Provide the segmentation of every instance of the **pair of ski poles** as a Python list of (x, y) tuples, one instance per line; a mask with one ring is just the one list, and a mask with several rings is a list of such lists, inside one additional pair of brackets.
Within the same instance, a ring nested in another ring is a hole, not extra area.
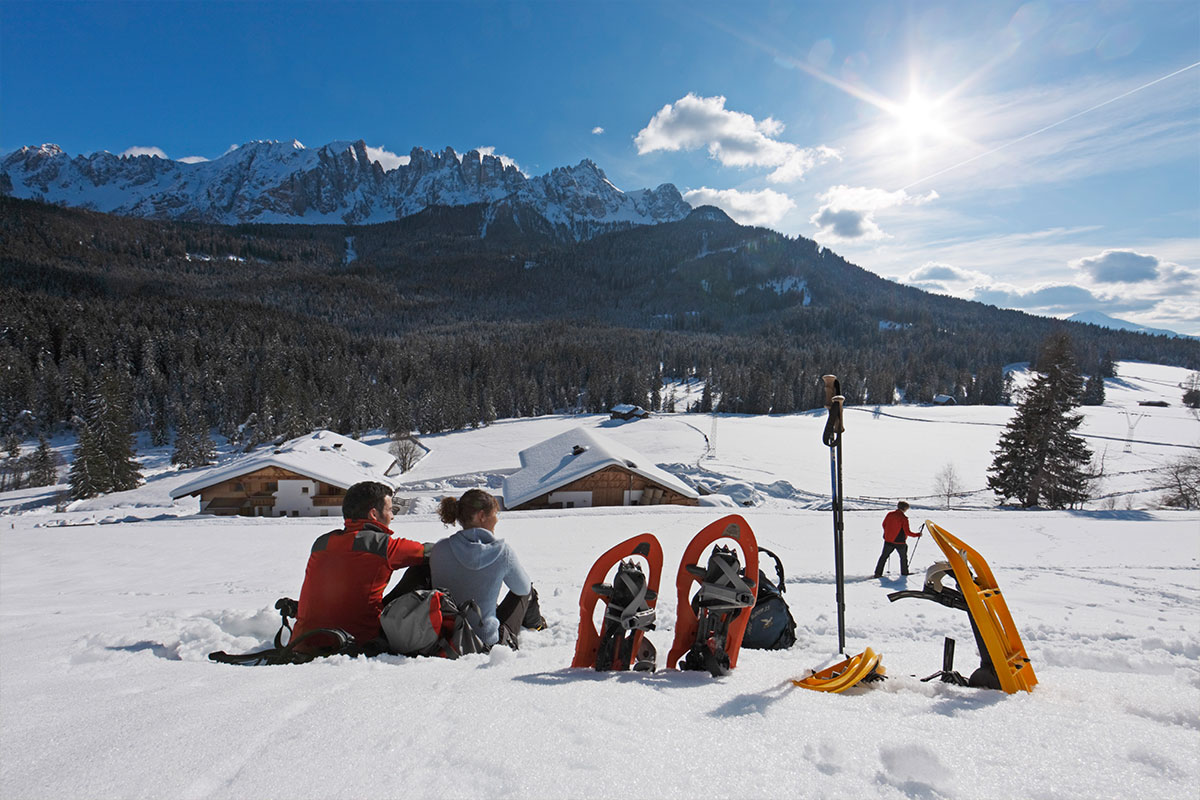
[(825, 375), (820, 379), (825, 391), (825, 406), (829, 411), (822, 437), (823, 443), (829, 448), (831, 473), (832, 507), (834, 522), (834, 544), (839, 653), (845, 654), (845, 601), (844, 552), (843, 548), (844, 530), (842, 491), (842, 458), (841, 435), (844, 431), (843, 416), (842, 412), (845, 399), (841, 392), (839, 379), (833, 375)]

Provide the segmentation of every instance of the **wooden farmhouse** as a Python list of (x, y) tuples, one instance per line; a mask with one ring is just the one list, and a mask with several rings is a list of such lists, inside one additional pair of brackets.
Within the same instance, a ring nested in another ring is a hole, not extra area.
[(649, 459), (597, 433), (579, 427), (519, 452), (521, 469), (505, 478), (503, 494), (506, 509), (530, 509), (673, 504), (680, 505), (699, 505), (698, 493), (677, 477), (656, 466)]
[(271, 448), (263, 448), (207, 470), (169, 493), (173, 499), (189, 496), (200, 496), (200, 513), (268, 517), (328, 516), (340, 517), (342, 500), (347, 488), (360, 481), (373, 480), (393, 486), (392, 476), (399, 472), (395, 459), (384, 451), (329, 431), (319, 431)]

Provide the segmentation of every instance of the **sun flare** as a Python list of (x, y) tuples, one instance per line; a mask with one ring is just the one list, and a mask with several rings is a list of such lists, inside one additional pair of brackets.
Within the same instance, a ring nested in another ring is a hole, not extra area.
[(939, 118), (937, 104), (921, 95), (914, 92), (905, 104), (898, 107), (894, 113), (899, 131), (909, 139), (918, 141), (944, 137), (946, 128)]

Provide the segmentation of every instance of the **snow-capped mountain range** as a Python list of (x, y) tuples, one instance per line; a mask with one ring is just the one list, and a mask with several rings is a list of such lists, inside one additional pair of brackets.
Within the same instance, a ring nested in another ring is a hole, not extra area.
[(473, 150), (461, 156), (449, 147), (438, 154), (420, 147), (412, 149), (407, 163), (388, 170), (369, 156), (365, 141), (334, 142), (312, 150), (294, 141), (256, 141), (234, 148), (215, 160), (189, 163), (146, 155), (119, 156), (106, 152), (72, 157), (54, 144), (20, 148), (0, 160), (0, 194), (130, 216), (227, 224), (251, 222), (280, 223), (367, 224), (398, 219), (434, 206), (487, 205), (480, 233), (499, 221), (580, 239), (614, 228), (681, 220), (691, 209), (673, 184), (624, 193), (590, 159), (531, 178), (498, 157)]

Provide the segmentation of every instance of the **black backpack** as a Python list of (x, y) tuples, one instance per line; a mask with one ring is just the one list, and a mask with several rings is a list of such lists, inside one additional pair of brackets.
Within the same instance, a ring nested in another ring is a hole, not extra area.
[(796, 641), (795, 629), (796, 624), (782, 595), (785, 590), (785, 578), (782, 563), (778, 556), (769, 550), (760, 547), (758, 552), (767, 554), (775, 561), (778, 583), (772, 583), (760, 568), (759, 572), (758, 587), (756, 603), (751, 612), (750, 619), (745, 631), (741, 647), (768, 650), (790, 648)]

